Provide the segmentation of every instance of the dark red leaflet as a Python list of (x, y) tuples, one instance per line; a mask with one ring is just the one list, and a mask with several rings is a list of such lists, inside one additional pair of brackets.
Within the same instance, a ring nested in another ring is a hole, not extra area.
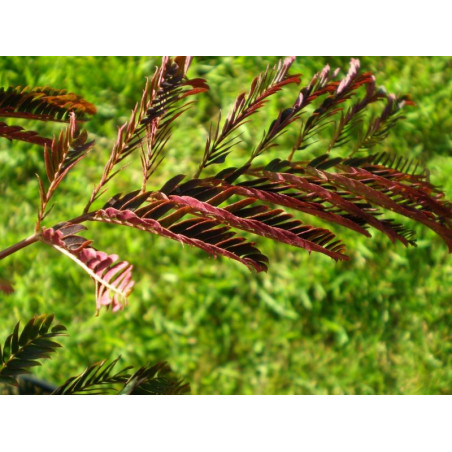
[(17, 126), (10, 126), (3, 122), (0, 122), (0, 137), (6, 138), (10, 140), (17, 140), (39, 145), (44, 147), (46, 145), (50, 146), (53, 140), (40, 136), (38, 132), (32, 131), (26, 131), (23, 127)]
[[(219, 180), (218, 182), (226, 190), (221, 194), (230, 192), (232, 194), (236, 194), (253, 198), (294, 209), (341, 225), (360, 233), (366, 236), (370, 236), (369, 232), (356, 223), (349, 219), (340, 215), (322, 209), (318, 204), (301, 201), (283, 193), (276, 193), (270, 192), (256, 188), (239, 185), (231, 185)], [(291, 188), (291, 185), (286, 185), (286, 187)], [(217, 182), (213, 180), (215, 186)]]
[(395, 194), (399, 194), (401, 196), (418, 204), (421, 208), (429, 210), (440, 217), (449, 218), (451, 214), (451, 208), (448, 204), (444, 204), (440, 202), (421, 189), (409, 185), (403, 184), (393, 179), (391, 180), (374, 173), (370, 172), (363, 168), (358, 168), (352, 167), (351, 169), (353, 173), (349, 175), (352, 177), (354, 172), (358, 177), (368, 178), (370, 179), (380, 186), (387, 188)]
[(203, 216), (207, 215), (217, 219), (221, 222), (245, 231), (251, 232), (269, 238), (298, 247), (304, 248), (309, 251), (316, 251), (327, 255), (336, 260), (346, 260), (349, 258), (340, 252), (331, 250), (308, 240), (306, 240), (287, 230), (276, 227), (269, 226), (259, 221), (251, 219), (240, 218), (226, 210), (218, 208), (207, 203), (199, 201), (191, 197), (170, 195), (169, 199), (182, 206), (188, 206), (194, 210), (200, 212)]
[(10, 87), (6, 89), (0, 87), (0, 116), (47, 121), (65, 122), (69, 119), (68, 115), (71, 111), (78, 116), (79, 120), (83, 120), (86, 115), (92, 115), (96, 113), (96, 107), (88, 102), (80, 96), (73, 93), (69, 93), (65, 90), (61, 90), (48, 87), (23, 88), (19, 87)]
[(93, 215), (92, 220), (97, 221), (119, 224), (139, 229), (159, 235), (202, 249), (208, 253), (215, 256), (221, 255), (236, 260), (257, 271), (267, 271), (266, 257), (260, 254), (256, 248), (253, 248), (253, 255), (243, 257), (227, 250), (218, 245), (211, 244), (199, 239), (187, 237), (181, 233), (175, 233), (164, 227), (156, 220), (148, 218), (141, 218), (131, 211), (121, 211), (110, 207), (104, 210), (99, 210)]
[(452, 253), (452, 230), (446, 228), (433, 220), (421, 211), (407, 208), (395, 202), (388, 196), (356, 180), (350, 179), (344, 175), (312, 169), (311, 170), (335, 185), (339, 185), (356, 194), (365, 196), (369, 201), (407, 217), (422, 223), (437, 233), (445, 242)]
[(132, 272), (133, 266), (126, 261), (122, 261), (118, 262), (118, 256), (115, 254), (109, 255), (104, 252), (96, 250), (90, 246), (92, 242), (74, 234), (87, 228), (82, 225), (74, 224), (65, 224), (58, 229), (48, 228), (43, 228), (41, 240), (52, 246), (56, 246), (68, 252), (73, 255), (77, 263), (86, 266), (92, 272), (91, 275), (96, 283), (96, 302), (97, 312), (103, 306), (112, 306), (112, 310), (115, 311), (122, 309), (126, 303), (134, 285), (132, 277)]
[(314, 193), (321, 198), (335, 206), (339, 207), (353, 215), (364, 220), (369, 224), (373, 226), (377, 229), (385, 233), (392, 241), (399, 240), (406, 246), (409, 244), (407, 240), (387, 224), (380, 221), (370, 214), (364, 211), (351, 202), (345, 199), (340, 195), (317, 184), (311, 183), (307, 178), (298, 176), (288, 173), (282, 173), (263, 170), (259, 173), (271, 180), (292, 184), (301, 190), (307, 193)]

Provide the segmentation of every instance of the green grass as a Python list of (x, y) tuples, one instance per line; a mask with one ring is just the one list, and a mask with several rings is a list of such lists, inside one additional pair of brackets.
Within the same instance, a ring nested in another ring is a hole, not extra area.
[[(262, 239), (260, 248), (269, 256), (271, 264), (268, 274), (253, 274), (236, 262), (210, 258), (203, 252), (133, 230), (94, 224), (87, 235), (104, 251), (115, 252), (135, 265), (136, 287), (126, 310), (118, 313), (104, 312), (95, 318), (94, 285), (81, 269), (41, 243), (25, 249), (0, 262), (0, 277), (14, 282), (15, 292), (11, 295), (0, 294), (0, 339), (4, 339), (19, 319), (24, 323), (34, 314), (55, 312), (58, 321), (68, 326), (70, 336), (61, 340), (65, 347), (52, 359), (34, 373), (57, 384), (97, 360), (122, 355), (124, 363), (139, 366), (148, 361), (168, 360), (173, 369), (190, 382), (194, 394), (452, 394), (452, 260), (445, 245), (431, 232), (415, 225), (419, 247), (407, 249), (376, 232), (371, 240), (337, 229), (349, 247), (351, 259), (347, 264)], [(97, 141), (96, 150), (76, 168), (62, 186), (48, 225), (73, 217), (84, 207), (92, 185), (100, 175), (118, 126), (127, 119), (158, 59), (146, 57), (106, 58), (82, 57), (1, 57), (0, 62), (0, 85), (50, 85), (79, 93), (98, 106), (99, 113), (86, 125)], [(375, 72), (377, 83), (392, 92), (410, 92), (417, 106), (407, 111), (407, 119), (397, 126), (381, 148), (423, 160), (431, 172), (432, 181), (444, 188), (450, 200), (452, 196), (452, 85), (450, 58), (390, 58), (362, 57), (362, 68)], [(221, 58), (205, 57), (195, 60), (191, 75), (207, 77), (211, 89), (179, 125), (171, 141), (169, 155), (154, 177), (155, 187), (177, 173), (189, 173), (201, 157), (208, 124), (221, 106), (225, 112), (237, 94), (247, 89), (252, 78), (276, 58)], [(0, 224), (0, 250), (31, 234), (38, 206), (36, 172), (44, 174), (40, 148), (1, 140), (0, 145), (0, 191), (3, 197)], [(270, 101), (267, 109), (245, 127), (242, 146), (234, 157), (240, 159), (283, 105), (287, 105), (295, 91), (290, 89)], [(348, 58), (309, 58), (299, 58), (293, 71), (302, 73), (304, 81), (327, 63), (347, 68)], [(112, 187), (112, 193), (134, 189), (140, 177), (138, 166), (131, 165), (126, 175)], [(281, 149), (288, 145), (296, 130), (283, 137)]]

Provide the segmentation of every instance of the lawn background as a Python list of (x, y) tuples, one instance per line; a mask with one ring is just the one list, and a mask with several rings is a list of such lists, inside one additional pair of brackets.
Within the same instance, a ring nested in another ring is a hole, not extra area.
[[(95, 318), (93, 283), (82, 270), (54, 251), (38, 243), (0, 262), (0, 276), (13, 281), (16, 292), (11, 295), (0, 294), (0, 332), (2, 341), (18, 320), (26, 322), (33, 314), (55, 312), (57, 319), (68, 327), (70, 336), (62, 340), (64, 348), (34, 374), (56, 383), (83, 370), (89, 363), (122, 354), (124, 364), (141, 365), (148, 361), (165, 360), (190, 383), (194, 394), (452, 394), (452, 261), (443, 242), (425, 228), (413, 225), (418, 235), (418, 247), (406, 249), (374, 231), (372, 240), (335, 228), (348, 245), (351, 261), (339, 264), (323, 256), (263, 240), (260, 248), (269, 256), (271, 264), (268, 274), (252, 274), (239, 264), (222, 259), (213, 260), (198, 250), (132, 230), (93, 224), (88, 235), (99, 249), (115, 253), (135, 264), (136, 287), (126, 310), (119, 313), (103, 312)], [(98, 107), (98, 113), (86, 126), (97, 142), (96, 150), (73, 171), (62, 187), (48, 225), (72, 217), (83, 208), (115, 138), (117, 127), (124, 122), (141, 94), (145, 76), (151, 75), (158, 59), (147, 57), (0, 57), (0, 85), (54, 86), (79, 93)], [(450, 200), (452, 196), (452, 58), (362, 57), (362, 68), (374, 72), (378, 83), (391, 92), (411, 94), (416, 104), (380, 148), (421, 159), (431, 172), (432, 181), (444, 188)], [(155, 176), (155, 188), (177, 173), (190, 173), (201, 157), (207, 127), (222, 106), (225, 113), (237, 94), (247, 89), (254, 75), (278, 59), (272, 57), (196, 58), (189, 75), (206, 77), (211, 89), (175, 130), (168, 157)], [(44, 173), (40, 148), (1, 140), (0, 145), (0, 189), (3, 205), (0, 222), (0, 250), (31, 234), (37, 207), (36, 172)], [(295, 90), (289, 90), (271, 100), (267, 109), (246, 126), (242, 146), (235, 154), (238, 160), (261, 137), (262, 129), (276, 116), (277, 110), (292, 101)], [(292, 72), (302, 72), (304, 82), (327, 63), (347, 69), (349, 57), (298, 58)], [(111, 192), (132, 190), (140, 180), (139, 168), (133, 165)], [(281, 150), (293, 135), (289, 132), (281, 142)]]

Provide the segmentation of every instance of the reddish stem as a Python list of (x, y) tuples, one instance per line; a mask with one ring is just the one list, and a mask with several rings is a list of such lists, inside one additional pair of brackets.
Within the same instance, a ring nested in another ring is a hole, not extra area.
[[(0, 251), (0, 260), (1, 260), (10, 255), (40, 240), (40, 233), (38, 232), (31, 236), (19, 242), (4, 250)], [(69, 223), (76, 224), (91, 220), (92, 217), (95, 212), (83, 214), (75, 218), (66, 222)]]
[(26, 247), (34, 243), (39, 240), (39, 236), (36, 234), (33, 235), (21, 241), (2, 251), (0, 251), (0, 260), (16, 252), (21, 249)]

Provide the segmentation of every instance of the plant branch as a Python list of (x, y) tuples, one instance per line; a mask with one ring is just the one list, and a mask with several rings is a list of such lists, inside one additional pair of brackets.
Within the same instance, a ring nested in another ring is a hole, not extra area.
[[(97, 283), (105, 287), (118, 295), (123, 296), (123, 292), (116, 287), (110, 284), (105, 280), (100, 277), (90, 268), (83, 262), (71, 253), (65, 249), (59, 246), (54, 244), (49, 244), (54, 248), (72, 260), (78, 265), (84, 269)], [(97, 290), (97, 284), (96, 287)]]
[[(29, 237), (1, 251), (0, 252), (0, 260), (1, 260), (12, 254), (13, 254), (21, 249), (26, 247), (40, 240), (40, 233), (38, 230), (36, 233)], [(79, 224), (92, 219), (94, 213), (86, 213), (88, 214), (83, 214), (68, 221), (67, 223), (75, 224)]]
[(33, 235), (7, 248), (1, 251), (0, 252), (0, 260), (1, 260), (10, 255), (34, 243), (39, 240), (39, 235), (37, 234), (33, 234)]

